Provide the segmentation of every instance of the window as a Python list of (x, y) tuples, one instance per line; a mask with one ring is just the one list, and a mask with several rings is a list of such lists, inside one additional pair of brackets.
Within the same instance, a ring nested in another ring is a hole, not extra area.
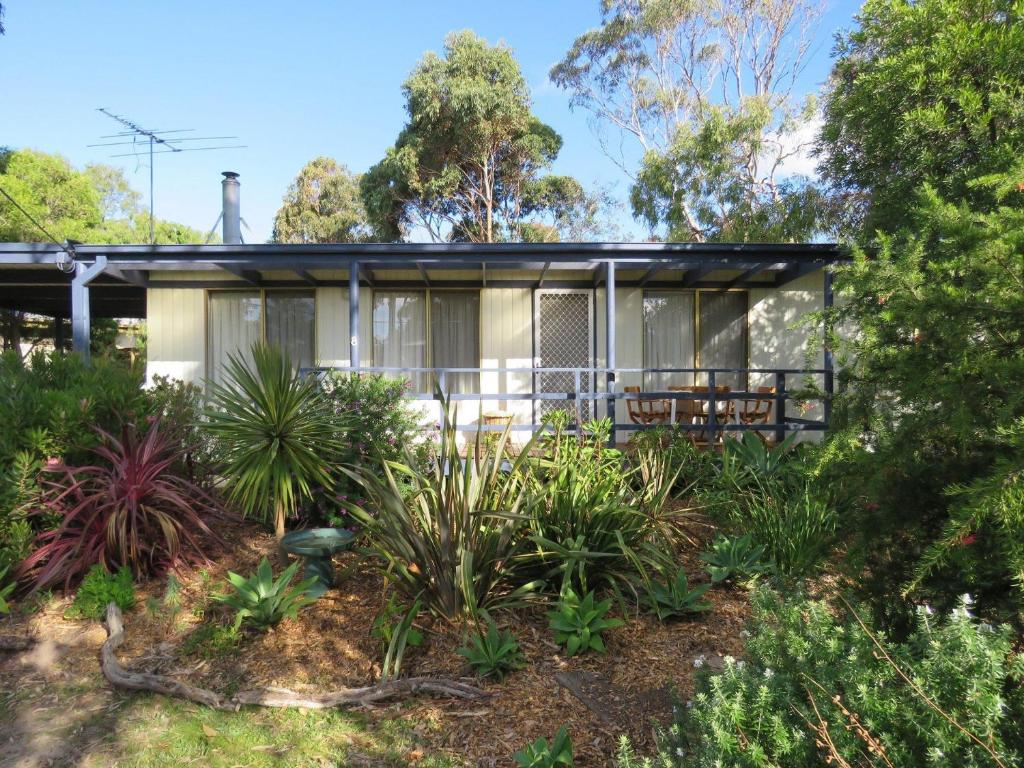
[(287, 354), (296, 368), (311, 367), (315, 362), (315, 299), (312, 291), (210, 291), (208, 305), (208, 351), (211, 379), (220, 384), (223, 380), (223, 371), (230, 355), (238, 357), (248, 364), (251, 360), (251, 348), (255, 342), (262, 340), (277, 346)]
[[(464, 291), (375, 291), (373, 305), (373, 343), (374, 365), (379, 367), (426, 368), (479, 368), (479, 293)], [(446, 389), (454, 394), (479, 392), (479, 375), (475, 373), (446, 373)], [(409, 378), (417, 392), (428, 392), (433, 385), (432, 377), (426, 374), (410, 374)]]
[[(747, 359), (746, 340), (747, 293), (742, 291), (645, 291), (643, 302), (644, 336), (644, 368), (745, 368)], [(645, 389), (659, 391), (671, 386), (707, 385), (707, 374), (699, 374), (695, 382), (693, 374), (675, 373), (647, 373), (644, 382)], [(716, 374), (716, 385), (725, 385), (736, 389), (745, 384), (743, 377), (737, 374)]]

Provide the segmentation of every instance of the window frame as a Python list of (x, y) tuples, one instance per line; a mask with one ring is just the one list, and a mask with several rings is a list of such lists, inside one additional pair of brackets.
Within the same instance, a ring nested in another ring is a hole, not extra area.
[[(749, 370), (750, 364), (750, 290), (745, 288), (725, 289), (725, 290), (709, 288), (690, 289), (667, 287), (663, 288), (647, 286), (643, 290), (641, 300), (641, 317), (643, 346), (641, 356), (642, 362), (647, 360), (647, 352), (646, 327), (643, 316), (643, 304), (649, 293), (661, 293), (690, 294), (694, 296), (693, 306), (694, 360), (694, 369), (702, 369), (701, 353), (701, 295), (707, 293), (715, 294), (722, 293), (740, 293), (745, 295), (746, 305), (744, 313), (743, 336), (743, 368)], [(744, 387), (748, 386), (749, 372), (744, 377)]]
[(255, 286), (239, 287), (205, 289), (204, 315), (205, 337), (206, 379), (212, 382), (213, 365), (210, 338), (210, 300), (212, 295), (228, 293), (245, 294), (259, 294), (260, 304), (260, 342), (267, 343), (267, 293), (282, 294), (291, 293), (304, 294), (313, 298), (313, 366), (317, 365), (319, 358), (319, 303), (316, 289), (311, 287), (290, 287), (270, 288)]

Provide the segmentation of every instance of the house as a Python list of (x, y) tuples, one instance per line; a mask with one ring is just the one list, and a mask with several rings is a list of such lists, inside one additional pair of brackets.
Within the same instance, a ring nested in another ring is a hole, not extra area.
[[(556, 243), (534, 244), (242, 244), (238, 227), (238, 182), (236, 174), (224, 174), (224, 245), (75, 245), (71, 254), (54, 245), (0, 244), (0, 306), (71, 320), (75, 347), (86, 352), (90, 315), (147, 318), (147, 377), (166, 376), (199, 383), (221, 380), (227, 356), (263, 339), (281, 346), (304, 372), (328, 368), (385, 372), (410, 378), (414, 397), (430, 405), (436, 383), (460, 405), (460, 424), (487, 422), (495, 429), (510, 417), (517, 430), (530, 430), (549, 409), (568, 408), (581, 419), (612, 414), (618, 431), (638, 429), (637, 410), (671, 409), (669, 420), (702, 395), (668, 388), (698, 385), (730, 388), (703, 393), (705, 409), (716, 428), (743, 429), (725, 403), (754, 397), (762, 386), (776, 389), (760, 395), (776, 407), (766, 423), (779, 437), (785, 431), (820, 432), (828, 425), (827, 397), (810, 407), (793, 402), (789, 392), (813, 382), (825, 394), (832, 390), (831, 356), (824, 350), (808, 350), (809, 331), (792, 326), (805, 313), (832, 304), (831, 277), (826, 268), (843, 257), (832, 244)], [(425, 407), (425, 420), (437, 414)]]

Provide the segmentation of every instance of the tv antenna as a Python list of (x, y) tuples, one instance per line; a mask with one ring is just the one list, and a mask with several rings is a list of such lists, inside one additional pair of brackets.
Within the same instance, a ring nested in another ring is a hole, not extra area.
[(118, 139), (118, 141), (86, 145), (89, 147), (111, 147), (132, 146), (132, 151), (122, 152), (118, 151), (110, 158), (129, 157), (140, 158), (139, 148), (142, 143), (148, 141), (149, 168), (150, 242), (155, 244), (154, 213), (154, 168), (153, 155), (164, 153), (175, 153), (245, 148), (246, 145), (179, 146), (187, 142), (212, 142), (239, 139), (235, 136), (169, 137), (167, 135), (194, 132), (193, 128), (167, 130), (147, 129), (121, 115), (112, 112), (105, 108), (98, 108), (97, 111), (117, 122), (127, 130), (108, 135), (100, 136), (101, 139)]

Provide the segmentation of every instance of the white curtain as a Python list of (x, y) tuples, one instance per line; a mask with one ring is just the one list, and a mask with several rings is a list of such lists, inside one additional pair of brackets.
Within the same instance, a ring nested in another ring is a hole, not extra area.
[(288, 292), (268, 292), (266, 296), (266, 339), (269, 344), (277, 346), (287, 354), (292, 364), (296, 369), (312, 367), (315, 363), (315, 298), (312, 292), (286, 291)]
[[(426, 367), (426, 319), (425, 294), (421, 292), (375, 291), (373, 305), (373, 355), (374, 365), (380, 367), (403, 367), (407, 368)], [(396, 374), (395, 377), (410, 378), (416, 392), (429, 391), (429, 377), (423, 374)]]
[(228, 355), (235, 355), (247, 363), (251, 362), (251, 347), (262, 338), (262, 305), (260, 292), (217, 291), (209, 293), (208, 320), (209, 379), (217, 383), (224, 383), (224, 366), (228, 363)]
[[(647, 291), (644, 296), (643, 305), (644, 329), (644, 368), (694, 368), (694, 294), (685, 292)], [(693, 373), (647, 373), (645, 377), (644, 388), (649, 391), (665, 391), (670, 386), (688, 386), (693, 384)]]
[[(479, 318), (479, 292), (432, 292), (430, 317), (432, 353), (432, 367), (476, 368), (480, 366)], [(449, 392), (461, 394), (479, 393), (479, 373), (446, 373), (446, 387)]]
[[(746, 368), (746, 321), (748, 297), (746, 292), (714, 292), (702, 291), (700, 297), (700, 368)], [(745, 377), (737, 374), (716, 374), (716, 386), (726, 385), (735, 390), (746, 386)], [(701, 384), (707, 384), (707, 377), (703, 375)]]

